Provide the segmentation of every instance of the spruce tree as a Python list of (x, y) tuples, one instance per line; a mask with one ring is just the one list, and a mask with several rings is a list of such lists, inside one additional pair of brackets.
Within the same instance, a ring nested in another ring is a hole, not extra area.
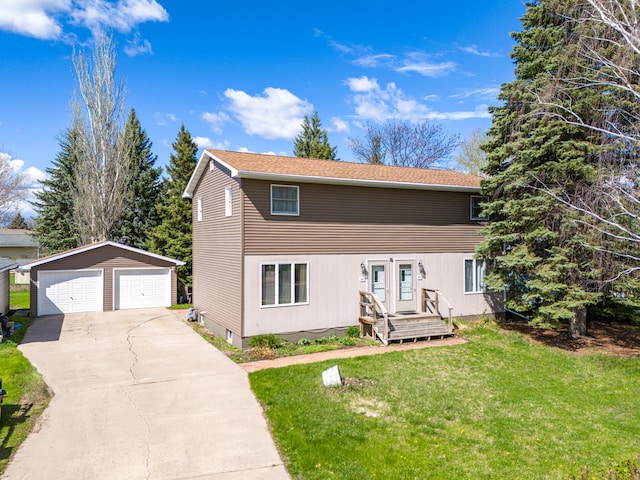
[(175, 141), (172, 145), (174, 150), (170, 157), (170, 163), (167, 168), (168, 178), (164, 181), (163, 190), (164, 202), (159, 205), (158, 211), (162, 222), (152, 230), (147, 243), (148, 249), (152, 252), (184, 261), (186, 265), (177, 267), (177, 274), (181, 289), (192, 286), (192, 210), (191, 201), (182, 197), (197, 162), (196, 154), (198, 149), (190, 134), (183, 125), (180, 130)]
[[(580, 212), (569, 208), (550, 193), (572, 197), (593, 185), (598, 176), (598, 159), (603, 147), (600, 133), (562, 121), (561, 117), (549, 113), (540, 100), (560, 91), (557, 82), (562, 81), (564, 72), (585, 69), (576, 63), (585, 61), (576, 53), (581, 25), (567, 21), (565, 13), (571, 1), (541, 0), (527, 4), (527, 11), (522, 19), (523, 31), (512, 35), (517, 42), (512, 55), (516, 65), (515, 80), (503, 86), (499, 97), (505, 104), (492, 110), (493, 122), (484, 149), (487, 154), (486, 178), (481, 185), (489, 199), (483, 206), (483, 213), (492, 219), (484, 229), (485, 239), (476, 252), (489, 261), (490, 269), (486, 282), (490, 288), (507, 291), (507, 308), (524, 313), (535, 324), (554, 327), (569, 320), (571, 335), (579, 336), (586, 332), (586, 307), (598, 298), (601, 273), (598, 267), (594, 251), (588, 248), (590, 232), (582, 227)], [(557, 97), (554, 102), (571, 102), (571, 107), (586, 119), (600, 111), (602, 91), (597, 88), (575, 90), (573, 98)]]
[(78, 162), (77, 133), (73, 129), (69, 129), (59, 138), (60, 151), (50, 167), (46, 168), (47, 178), (41, 182), (43, 188), (34, 194), (36, 199), (33, 203), (36, 214), (34, 231), (33, 235), (40, 245), (43, 254), (52, 254), (80, 246), (79, 233), (74, 219), (73, 183)]
[(18, 212), (17, 212), (11, 221), (7, 226), (8, 229), (27, 229), (29, 228), (23, 216)]
[(125, 143), (131, 149), (129, 154), (132, 164), (132, 182), (123, 214), (110, 235), (113, 240), (138, 248), (145, 248), (149, 232), (160, 223), (158, 208), (161, 190), (161, 178), (162, 168), (154, 166), (157, 158), (151, 151), (152, 143), (148, 138), (146, 131), (142, 128), (134, 109), (132, 107), (124, 131)]
[(302, 131), (298, 134), (294, 140), (294, 150), (293, 152), (296, 157), (321, 159), (336, 160), (337, 147), (332, 147), (329, 143), (326, 129), (321, 128), (321, 122), (317, 110), (311, 118), (305, 115), (302, 125)]

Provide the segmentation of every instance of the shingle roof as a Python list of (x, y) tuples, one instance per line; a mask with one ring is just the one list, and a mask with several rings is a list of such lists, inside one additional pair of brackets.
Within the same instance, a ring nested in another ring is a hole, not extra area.
[(206, 150), (201, 157), (185, 191), (184, 197), (191, 197), (199, 179), (210, 159), (214, 159), (227, 166), (231, 171), (233, 176), (244, 178), (265, 178), (325, 183), (365, 184), (399, 188), (431, 188), (443, 190), (456, 190), (479, 191), (481, 178), (450, 170), (428, 169), (365, 164), (328, 160), (322, 160), (218, 150)]
[(35, 241), (31, 235), (31, 230), (13, 229), (0, 229), (0, 247), (38, 247), (38, 242)]
[(103, 241), (79, 247), (45, 257), (40, 258), (30, 263), (20, 266), (18, 270), (27, 271), (34, 267), (54, 261), (105, 246), (110, 246), (134, 252), (175, 263), (177, 265), (184, 265), (185, 262), (167, 257), (129, 246), (110, 241)]
[(7, 270), (12, 269), (18, 266), (17, 262), (14, 260), (8, 258), (2, 257), (0, 257), (0, 272)]

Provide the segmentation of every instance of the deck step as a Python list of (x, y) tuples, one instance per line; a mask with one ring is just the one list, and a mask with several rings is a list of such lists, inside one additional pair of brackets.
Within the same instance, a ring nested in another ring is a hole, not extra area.
[[(453, 333), (440, 317), (436, 315), (420, 314), (411, 314), (389, 318), (388, 337), (389, 341), (396, 341), (413, 340), (427, 338), (451, 336)], [(384, 332), (384, 321), (381, 319), (376, 319), (376, 328), (378, 332)]]

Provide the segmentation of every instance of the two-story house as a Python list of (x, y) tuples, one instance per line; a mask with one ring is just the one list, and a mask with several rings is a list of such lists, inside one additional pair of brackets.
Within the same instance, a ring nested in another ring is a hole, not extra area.
[(235, 345), (246, 347), (250, 337), (268, 332), (291, 338), (327, 336), (359, 323), (362, 312), (362, 292), (371, 292), (389, 315), (423, 312), (424, 291), (437, 291), (451, 304), (453, 316), (467, 317), (504, 311), (499, 296), (486, 293), (483, 286), (484, 264), (474, 257), (474, 248), (481, 240), (479, 178), (453, 171), (385, 166), (213, 150), (205, 150), (202, 155), (184, 193), (193, 203), (193, 302), (200, 322)]

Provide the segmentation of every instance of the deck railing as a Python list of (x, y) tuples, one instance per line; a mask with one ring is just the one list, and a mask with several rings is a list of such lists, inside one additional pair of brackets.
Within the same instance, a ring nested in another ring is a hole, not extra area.
[[(452, 312), (453, 308), (444, 295), (438, 290), (434, 289), (422, 288), (422, 300), (421, 304), (423, 312), (428, 313), (436, 314), (443, 318), (448, 318), (448, 326), (450, 331), (453, 331), (452, 316)], [(447, 315), (442, 315), (441, 306), (444, 303), (447, 310)]]
[[(372, 333), (375, 339), (376, 334), (379, 337), (383, 344), (387, 345), (389, 336), (389, 326), (388, 313), (385, 307), (376, 294), (372, 292), (360, 291), (360, 321), (361, 335), (363, 332), (363, 324), (370, 324), (372, 328)], [(384, 325), (382, 331), (378, 331), (376, 323), (377, 319), (382, 319)]]

